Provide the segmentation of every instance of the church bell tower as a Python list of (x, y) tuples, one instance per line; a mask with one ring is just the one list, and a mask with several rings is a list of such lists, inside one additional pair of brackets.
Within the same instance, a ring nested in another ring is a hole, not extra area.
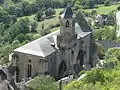
[(57, 36), (57, 46), (61, 49), (68, 49), (72, 47), (77, 38), (77, 34), (75, 32), (75, 22), (74, 18), (75, 18), (71, 8), (70, 6), (71, 5), (67, 6), (63, 14), (59, 17), (60, 25), (60, 35)]

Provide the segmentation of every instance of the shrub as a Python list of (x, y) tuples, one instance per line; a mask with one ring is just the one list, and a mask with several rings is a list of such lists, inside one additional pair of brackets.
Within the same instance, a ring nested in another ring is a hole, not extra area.
[(50, 8), (48, 8), (45, 12), (46, 17), (49, 17), (55, 15), (56, 11), (54, 9)]
[(39, 13), (38, 11), (35, 17), (35, 18), (37, 21), (41, 21), (42, 19), (43, 14), (44, 15), (43, 11), (39, 11)]
[(118, 12), (120, 10), (120, 6), (118, 6), (117, 8)]
[(58, 86), (55, 84), (55, 80), (51, 77), (50, 76), (46, 76), (40, 75), (42, 76), (38, 76), (34, 78), (35, 79), (31, 81), (28, 85), (28, 87), (32, 88), (34, 90), (58, 90)]

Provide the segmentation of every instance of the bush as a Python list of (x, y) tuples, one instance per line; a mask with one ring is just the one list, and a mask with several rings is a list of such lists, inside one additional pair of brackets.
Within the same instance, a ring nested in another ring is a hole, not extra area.
[(106, 53), (106, 57), (107, 59), (115, 57), (119, 60), (120, 60), (120, 49), (118, 48), (112, 48), (108, 49)]
[(91, 15), (94, 15), (98, 12), (96, 10), (92, 10), (91, 13)]
[(56, 11), (54, 9), (50, 8), (48, 8), (45, 12), (46, 17), (49, 17), (55, 15)]
[(102, 45), (98, 43), (96, 43), (97, 53), (97, 54), (100, 59), (104, 58), (102, 57), (105, 56), (104, 48), (103, 45)]
[(43, 14), (44, 15), (43, 11), (39, 11), (39, 13), (38, 11), (35, 17), (35, 18), (37, 21), (41, 21), (42, 19)]
[(28, 87), (32, 88), (34, 90), (58, 90), (58, 86), (55, 84), (55, 80), (51, 77), (50, 76), (46, 76), (40, 75), (42, 76), (38, 76), (34, 78), (35, 79), (31, 81), (28, 85)]
[(43, 36), (44, 36), (50, 33), (50, 29), (46, 28), (44, 30), (43, 28), (40, 32), (40, 35)]
[(120, 10), (120, 6), (118, 6), (117, 8), (118, 12)]
[(20, 34), (14, 39), (20, 41), (21, 44), (25, 39), (26, 41), (26, 38), (24, 34)]
[(37, 22), (32, 22), (31, 24), (30, 22), (31, 28), (31, 30), (29, 31), (33, 32), (37, 32), (37, 28), (38, 24)]
[(99, 83), (103, 84), (105, 80), (104, 79), (105, 77), (102, 69), (97, 69), (89, 71), (88, 70), (85, 80), (85, 82), (90, 83), (96, 84), (96, 82), (101, 82)]

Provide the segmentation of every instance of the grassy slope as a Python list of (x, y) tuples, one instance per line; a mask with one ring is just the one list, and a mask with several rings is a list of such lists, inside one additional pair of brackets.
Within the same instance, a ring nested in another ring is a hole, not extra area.
[[(57, 24), (58, 22), (59, 24), (59, 19), (58, 19), (60, 11), (64, 10), (62, 8), (60, 9), (54, 9), (56, 10), (56, 14), (54, 18), (46, 19), (43, 21), (38, 22), (38, 31), (40, 31), (42, 26), (43, 23), (44, 25), (45, 26), (43, 27), (48, 28), (48, 26)], [(34, 21), (34, 19), (35, 15), (30, 15), (32, 16), (25, 16), (20, 18), (28, 17), (30, 20), (30, 21)], [(54, 31), (58, 29), (59, 28), (55, 28), (51, 30), (49, 30), (53, 32)], [(20, 19), (19, 17), (18, 20)]]
[[(49, 19), (47, 19), (43, 21), (39, 22), (39, 29), (38, 27), (39, 31), (41, 29), (41, 25), (44, 24), (46, 29), (49, 25), (54, 25), (58, 23), (59, 23), (59, 19), (58, 19), (60, 11), (64, 10), (62, 9), (55, 9), (56, 11), (56, 17)], [(56, 30), (51, 30), (54, 31)]]
[(103, 14), (109, 14), (110, 11), (115, 10), (116, 10), (119, 5), (120, 7), (120, 4), (116, 4), (118, 5), (105, 6), (102, 5), (97, 8), (93, 9), (87, 9), (83, 11), (91, 12), (92, 10), (96, 10), (98, 13)]
[[(31, 33), (35, 38), (37, 34), (38, 37), (39, 32), (42, 28), (41, 27), (44, 22), (44, 28), (48, 28), (49, 25), (54, 25), (58, 23), (59, 23), (59, 19), (58, 19), (60, 11), (64, 10), (63, 9), (63, 8), (59, 9), (54, 9), (56, 10), (56, 14), (54, 18), (43, 20), (45, 21), (38, 22), (38, 32), (36, 33)], [(26, 17), (30, 19), (30, 21), (34, 21), (34, 19), (35, 15), (30, 15), (32, 16), (26, 16), (18, 18), (18, 20), (22, 18)], [(59, 27), (58, 27), (51, 29), (50, 32), (53, 32), (59, 29)]]

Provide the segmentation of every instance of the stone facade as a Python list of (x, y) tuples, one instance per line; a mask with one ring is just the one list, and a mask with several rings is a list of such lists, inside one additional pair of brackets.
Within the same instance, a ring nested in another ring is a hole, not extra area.
[(14, 50), (12, 56), (11, 62), (13, 67), (16, 67), (15, 75), (16, 77), (16, 81), (21, 81), (23, 77), (24, 78), (32, 78), (38, 74), (43, 74), (47, 75), (48, 74), (56, 78), (57, 79), (61, 78), (69, 74), (74, 74), (77, 72), (75, 71), (80, 71), (83, 67), (84, 66), (84, 69), (89, 69), (93, 64), (94, 48), (92, 36), (92, 31), (90, 27), (88, 25), (84, 18), (80, 12), (75, 16), (72, 11), (72, 10), (69, 5), (60, 17), (60, 30), (58, 30), (43, 37), (29, 43), (25, 45)]

